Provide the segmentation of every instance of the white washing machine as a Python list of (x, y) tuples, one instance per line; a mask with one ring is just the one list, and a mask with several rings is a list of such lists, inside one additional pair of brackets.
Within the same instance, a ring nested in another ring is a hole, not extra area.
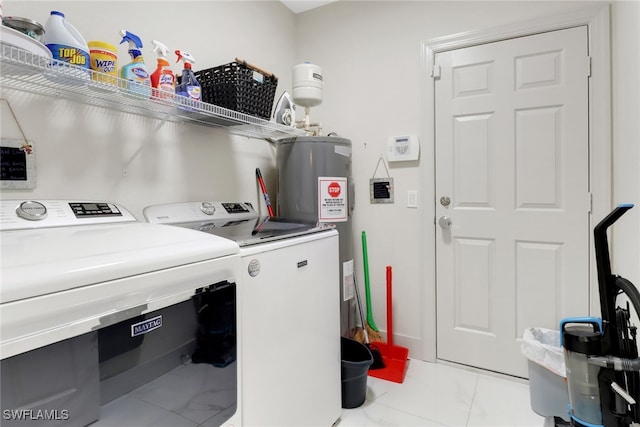
[(169, 224), (231, 239), (240, 245), (241, 273), (238, 285), (239, 325), (239, 351), (241, 395), (240, 404), (243, 423), (248, 426), (330, 426), (338, 420), (341, 412), (340, 298), (339, 257), (338, 233), (334, 228), (313, 223), (279, 218), (262, 217), (247, 203), (193, 202), (149, 206), (143, 210), (146, 220), (152, 223)]
[[(164, 419), (174, 426), (202, 424), (204, 416), (209, 425), (242, 425), (238, 404), (236, 349), (235, 291), (240, 269), (239, 245), (229, 240), (187, 229), (139, 222), (121, 206), (114, 203), (52, 200), (40, 201), (1, 200), (0, 205), (1, 252), (0, 325), (1, 425), (6, 426), (84, 426), (94, 422), (99, 425), (107, 407), (121, 400), (132, 399), (136, 408), (121, 425), (141, 425), (141, 421), (162, 413), (152, 394), (142, 397), (139, 390), (152, 384), (155, 392), (172, 395), (184, 408), (166, 408)], [(199, 366), (199, 377), (208, 379), (202, 390), (187, 385), (186, 391), (171, 389), (181, 381), (157, 381), (165, 375), (180, 375), (187, 366)], [(194, 419), (191, 402), (197, 402), (199, 419)], [(194, 356), (204, 363), (194, 364)], [(224, 382), (223, 391), (215, 388)]]

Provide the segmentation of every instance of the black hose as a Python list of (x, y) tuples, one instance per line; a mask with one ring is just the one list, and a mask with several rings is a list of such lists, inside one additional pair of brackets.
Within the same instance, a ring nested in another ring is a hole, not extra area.
[[(588, 357), (588, 362), (593, 365), (613, 369), (617, 371), (629, 371), (636, 372), (640, 371), (640, 358), (629, 358), (609, 356)], [(634, 285), (628, 280), (619, 276), (615, 276), (615, 286), (627, 296), (634, 307), (636, 312), (640, 317), (640, 293)], [(619, 339), (626, 342), (620, 348), (628, 347), (629, 339), (622, 339), (624, 335), (619, 333)], [(627, 349), (626, 354), (632, 357), (637, 356), (637, 350), (633, 354)]]
[(634, 307), (636, 314), (640, 316), (640, 293), (634, 285), (628, 280), (620, 276), (616, 276), (615, 285), (627, 296)]
[[(626, 333), (630, 332), (628, 326), (625, 330), (626, 351), (623, 354), (631, 358), (635, 356), (637, 358), (623, 360), (622, 363), (625, 367), (625, 374), (627, 390), (631, 396), (637, 400), (640, 399), (640, 364), (638, 356), (638, 351), (636, 339), (635, 329), (631, 331), (631, 337)], [(615, 276), (615, 286), (626, 295), (633, 306), (637, 315), (640, 316), (640, 293), (636, 287), (628, 280), (619, 276)], [(632, 412), (631, 416), (635, 422), (640, 421), (640, 405), (635, 404), (630, 408)], [(626, 313), (628, 317), (630, 316), (627, 308)], [(629, 318), (627, 319), (627, 326), (628, 324)]]

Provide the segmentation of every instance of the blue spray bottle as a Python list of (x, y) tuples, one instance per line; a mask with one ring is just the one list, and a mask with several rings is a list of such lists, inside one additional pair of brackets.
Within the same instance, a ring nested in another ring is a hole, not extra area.
[(200, 101), (201, 99), (201, 87), (196, 78), (191, 65), (195, 63), (195, 61), (192, 55), (186, 52), (180, 50), (176, 50), (175, 53), (179, 59), (175, 62), (183, 61), (184, 67), (181, 77), (180, 84), (176, 86), (176, 94), (193, 100)]
[[(120, 44), (127, 42), (129, 43), (129, 48), (128, 53), (130, 54), (132, 61), (120, 68), (119, 76), (123, 81), (125, 88), (134, 93), (147, 97), (151, 97), (151, 82), (149, 73), (144, 63), (144, 59), (140, 50), (143, 46), (141, 39), (137, 35), (122, 29), (119, 34), (123, 37)], [(130, 84), (131, 81), (138, 84)]]

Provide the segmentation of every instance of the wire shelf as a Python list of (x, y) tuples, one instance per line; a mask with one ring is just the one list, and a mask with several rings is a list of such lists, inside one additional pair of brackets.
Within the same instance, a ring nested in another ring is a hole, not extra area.
[(255, 138), (276, 140), (285, 137), (306, 135), (304, 131), (210, 104), (193, 100), (171, 93), (161, 92), (159, 96), (151, 96), (151, 88), (140, 84), (40, 56), (11, 45), (0, 43), (1, 52), (0, 61), (0, 84), (2, 88), (13, 89), (40, 95), (71, 100), (86, 104), (162, 120), (181, 123), (185, 122), (214, 127), (225, 127), (229, 133)]

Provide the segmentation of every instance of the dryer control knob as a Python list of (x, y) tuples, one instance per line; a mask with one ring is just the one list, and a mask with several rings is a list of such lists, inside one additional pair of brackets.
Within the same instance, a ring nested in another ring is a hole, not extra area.
[(215, 208), (214, 204), (210, 202), (202, 202), (200, 208), (201, 211), (207, 215), (212, 215), (214, 214), (216, 209)]
[(20, 204), (16, 210), (17, 215), (22, 218), (28, 220), (33, 221), (42, 220), (47, 217), (47, 211), (46, 207), (42, 203), (35, 201), (25, 201)]

